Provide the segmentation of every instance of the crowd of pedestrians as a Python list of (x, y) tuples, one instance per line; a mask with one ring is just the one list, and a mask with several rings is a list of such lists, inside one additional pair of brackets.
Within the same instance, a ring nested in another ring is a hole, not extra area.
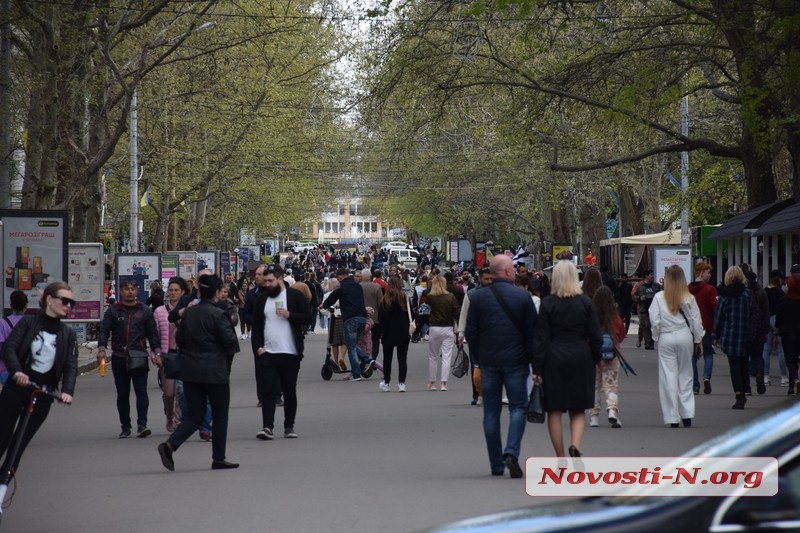
[[(283, 423), (283, 437), (294, 439), (301, 404), (296, 388), (307, 335), (325, 334), (333, 363), (348, 382), (359, 382), (376, 371), (379, 392), (405, 392), (410, 389), (447, 392), (452, 358), (458, 348), (468, 352), (472, 390), (471, 405), (482, 406), (484, 433), (491, 475), (523, 476), (519, 460), (529, 393), (534, 382), (542, 385), (549, 434), (556, 456), (582, 456), (586, 426), (598, 427), (604, 417), (612, 428), (622, 429), (623, 394), (621, 390), (622, 345), (634, 314), (639, 317), (637, 347), (656, 351), (658, 359), (658, 393), (665, 427), (691, 427), (696, 416), (695, 395), (712, 393), (715, 348), (725, 354), (730, 368), (733, 409), (744, 409), (754, 379), (756, 393), (763, 394), (768, 386), (772, 344), (777, 343), (781, 383), (791, 395), (796, 393), (800, 336), (800, 267), (794, 266), (788, 277), (774, 270), (765, 291), (747, 265), (729, 267), (719, 287), (710, 284), (712, 265), (699, 261), (690, 274), (672, 265), (657, 282), (652, 270), (644, 270), (635, 283), (625, 275), (614, 280), (602, 266), (589, 268), (581, 278), (572, 260), (558, 260), (548, 277), (498, 254), (483, 269), (439, 269), (435, 250), (426, 254), (414, 274), (377, 249), (334, 253), (320, 249), (260, 265), (237, 280), (231, 274), (222, 279), (205, 270), (192, 279), (173, 278), (146, 303), (139, 302), (136, 281), (121, 280), (117, 301), (107, 308), (98, 332), (98, 362), (110, 360), (122, 437), (149, 437), (147, 385), (150, 365), (131, 367), (133, 351), (144, 352), (157, 371), (168, 439), (157, 446), (163, 466), (173, 471), (175, 452), (195, 433), (212, 442), (212, 469), (237, 468), (226, 456), (230, 371), (241, 340), (250, 340), (253, 356), (255, 399), (261, 410), (254, 437), (265, 442), (276, 438), (276, 424)], [(11, 405), (15, 388), (45, 365), (66, 360), (67, 366), (40, 378), (61, 386), (70, 401), (74, 384), (68, 356), (60, 351), (44, 362), (19, 343), (13, 323), (0, 327), (6, 345), (2, 353), (10, 381), (0, 400)], [(58, 306), (71, 303), (68, 285), (56, 285), (46, 290), (36, 327), (63, 338)], [(428, 383), (408, 384), (408, 353), (411, 342), (428, 343)], [(166, 355), (182, 354), (180, 379), (168, 378), (164, 370)], [(28, 304), (12, 293), (16, 318)], [(509, 415), (507, 436), (500, 435), (505, 404)], [(130, 391), (135, 395), (136, 426), (131, 416)], [(59, 350), (71, 350), (67, 337)], [(567, 414), (569, 432), (562, 427)]]

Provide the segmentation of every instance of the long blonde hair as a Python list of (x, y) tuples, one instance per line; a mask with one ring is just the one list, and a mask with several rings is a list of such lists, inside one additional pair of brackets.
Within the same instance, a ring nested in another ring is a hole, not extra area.
[(433, 296), (442, 295), (447, 293), (446, 285), (446, 281), (444, 277), (440, 275), (436, 275), (438, 276), (434, 276), (430, 282), (429, 295)]
[(578, 273), (575, 265), (571, 262), (564, 260), (560, 260), (554, 267), (552, 272), (551, 287), (551, 293), (560, 298), (569, 298), (579, 295), (583, 293), (579, 283)]
[(689, 293), (687, 284), (683, 269), (678, 265), (672, 265), (666, 269), (664, 280), (664, 299), (671, 314), (676, 315), (681, 305), (688, 297)]

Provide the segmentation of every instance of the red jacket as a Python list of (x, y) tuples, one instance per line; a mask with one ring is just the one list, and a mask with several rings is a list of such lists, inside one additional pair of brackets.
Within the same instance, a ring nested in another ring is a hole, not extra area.
[(701, 315), (703, 327), (706, 333), (713, 331), (714, 320), (714, 316), (717, 305), (717, 291), (715, 287), (703, 281), (696, 281), (689, 284), (688, 288), (690, 292), (696, 299)]

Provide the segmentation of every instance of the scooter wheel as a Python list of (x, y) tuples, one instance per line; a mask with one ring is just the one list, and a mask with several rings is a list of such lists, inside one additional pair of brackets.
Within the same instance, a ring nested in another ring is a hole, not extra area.
[(373, 368), (369, 368), (367, 371), (364, 367), (364, 365), (362, 365), (362, 370), (361, 374), (363, 378), (368, 379), (373, 375)]
[(332, 378), (333, 372), (333, 370), (331, 366), (326, 363), (321, 369), (321, 376), (323, 380), (328, 381)]

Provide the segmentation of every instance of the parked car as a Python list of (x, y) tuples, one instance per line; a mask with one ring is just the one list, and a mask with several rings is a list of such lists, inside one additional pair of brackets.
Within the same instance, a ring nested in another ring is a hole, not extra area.
[(415, 268), (419, 265), (418, 259), (420, 254), (417, 250), (407, 249), (397, 249), (391, 250), (397, 254), (398, 258), (398, 262), (407, 268)]
[(300, 242), (296, 244), (293, 248), (294, 253), (307, 253), (320, 245), (319, 243), (311, 241), (306, 241), (304, 242)]
[(382, 250), (388, 253), (393, 250), (405, 250), (409, 248), (406, 242), (400, 241), (391, 241), (384, 243), (381, 247)]
[(429, 530), (436, 533), (571, 532), (605, 531), (618, 533), (633, 532), (725, 532), (800, 531), (800, 402), (792, 399), (773, 409), (706, 442), (685, 453), (684, 457), (776, 457), (779, 463), (778, 492), (775, 496), (686, 496), (664, 497), (641, 496), (625, 497), (593, 497), (507, 511), (468, 519)]

